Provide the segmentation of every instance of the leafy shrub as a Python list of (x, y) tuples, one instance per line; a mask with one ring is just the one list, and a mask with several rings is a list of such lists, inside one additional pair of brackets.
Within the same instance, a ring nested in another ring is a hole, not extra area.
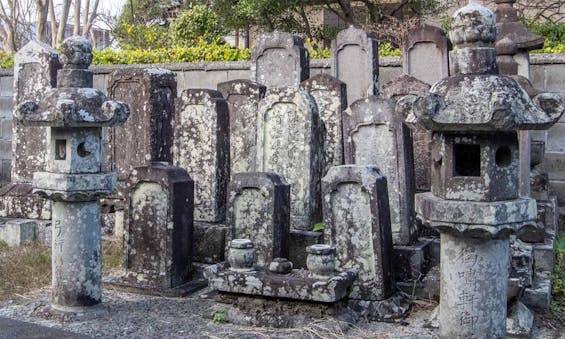
[(167, 27), (156, 25), (122, 23), (115, 31), (116, 37), (120, 46), (126, 50), (135, 49), (158, 49), (167, 47), (171, 45), (169, 32)]
[(209, 7), (202, 5), (195, 5), (184, 11), (172, 22), (169, 29), (175, 45), (184, 46), (203, 40), (210, 43), (220, 44), (223, 40), (222, 36), (228, 33), (219, 22), (217, 14), (212, 11)]
[(5, 69), (9, 69), (13, 68), (14, 60), (13, 55), (2, 51), (0, 51), (0, 68)]

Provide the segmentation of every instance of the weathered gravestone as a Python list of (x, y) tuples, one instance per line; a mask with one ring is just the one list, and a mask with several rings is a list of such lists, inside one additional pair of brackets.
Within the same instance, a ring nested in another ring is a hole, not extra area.
[(336, 269), (343, 271), (353, 269), (357, 270), (359, 275), (349, 296), (353, 299), (370, 300), (384, 300), (391, 296), (395, 290), (394, 278), (392, 268), (392, 241), (386, 179), (375, 166), (344, 165), (333, 167), (323, 179), (323, 204), (326, 241), (336, 248)]
[(321, 221), (321, 208), (320, 185), (322, 166), (322, 150), (321, 146), (322, 126), (315, 103), (310, 95), (303, 90), (289, 87), (282, 88), (270, 88), (259, 106), (259, 114), (257, 142), (257, 169), (261, 171), (278, 173), (284, 176), (291, 186), (291, 227), (300, 230), (311, 230), (314, 224)]
[(256, 47), (252, 50), (251, 73), (250, 79), (268, 88), (275, 87), (298, 87), (301, 82), (309, 78), (309, 57), (302, 38), (290, 34), (285, 32), (276, 31), (260, 34)]
[(409, 32), (403, 47), (403, 67), (404, 73), (412, 76), (431, 85), (444, 78), (449, 76), (449, 67), (448, 60), (451, 47), (451, 43), (442, 29), (434, 26), (425, 25)]
[[(449, 50), (451, 50), (451, 43), (442, 29), (429, 25), (425, 25), (421, 27), (411, 31), (408, 35), (403, 47), (403, 67), (404, 73), (428, 85), (427, 91), (430, 86), (449, 75)], [(414, 164), (416, 180), (415, 185), (419, 191), (429, 191), (431, 186), (430, 178), (431, 154), (431, 133), (423, 129), (413, 129), (413, 140), (415, 160)], [(424, 90), (424, 88), (415, 82), (410, 86)], [(402, 82), (407, 80), (407, 78), (401, 78), (401, 82), (397, 88), (402, 87)]]
[(342, 81), (347, 85), (347, 103), (350, 104), (358, 100), (378, 93), (378, 43), (372, 36), (363, 30), (352, 26), (339, 32), (337, 36), (332, 42), (332, 75)]
[(267, 267), (274, 258), (288, 258), (288, 242), (290, 223), (290, 187), (283, 176), (273, 173), (252, 172), (248, 173), (236, 173), (228, 186), (228, 225), (230, 229), (230, 239), (249, 239), (254, 242), (256, 253), (256, 264)]
[(131, 116), (123, 126), (116, 127), (109, 131), (108, 164), (118, 173), (118, 180), (125, 181), (135, 167), (147, 166), (156, 161), (172, 162), (173, 124), (177, 86), (174, 72), (168, 70), (156, 68), (125, 68), (114, 71), (111, 75), (108, 86), (108, 97), (130, 104)]
[(226, 210), (226, 192), (229, 179), (229, 115), (228, 106), (220, 92), (214, 90), (198, 89), (185, 89), (178, 100), (175, 121), (174, 154), (174, 164), (186, 170), (191, 176), (195, 183), (194, 208), (194, 220), (215, 223), (224, 221)]
[(413, 164), (412, 141), (409, 130), (404, 124), (401, 117), (396, 111), (396, 101), (372, 96), (354, 103), (345, 111), (344, 118), (345, 158), (347, 164), (366, 165), (378, 166), (382, 173), (387, 178), (393, 243), (400, 245), (408, 244), (415, 236), (415, 226), (413, 221), (414, 201)]
[(50, 139), (46, 152), (48, 160), (45, 172), (34, 172), (33, 177), (34, 192), (53, 200), (52, 287), (52, 306), (62, 311), (72, 311), (99, 304), (101, 300), (101, 205), (99, 199), (110, 194), (115, 187), (116, 173), (102, 173), (102, 128), (124, 123), (129, 114), (128, 107), (120, 102), (108, 101), (103, 93), (92, 88), (93, 74), (88, 68), (92, 60), (92, 45), (88, 40), (76, 36), (65, 40), (61, 47), (61, 60), (64, 66), (57, 74), (57, 88), (47, 90), (39, 96), (40, 102), (31, 100), (18, 104), (15, 113), (15, 119), (27, 126), (50, 126)]
[[(422, 128), (414, 128), (412, 131), (413, 146), (414, 162), (414, 181), (416, 190), (421, 191), (429, 191), (431, 186), (431, 176), (430, 172), (431, 164), (431, 133)], [(408, 96), (422, 95), (428, 92), (431, 86), (428, 84), (409, 75), (403, 74), (386, 84), (382, 89), (383, 97), (398, 100), (403, 97)]]
[(266, 87), (254, 82), (247, 80), (234, 80), (218, 84), (218, 90), (228, 102), (230, 121), (230, 158), (231, 166), (230, 171), (232, 178), (235, 173), (246, 172), (254, 172), (256, 169), (256, 151), (258, 108), (259, 102), (265, 95)]
[(164, 162), (156, 162), (146, 167), (134, 168), (127, 182), (127, 189), (128, 193), (125, 208), (126, 235), (125, 240), (125, 267), (126, 273), (123, 281), (127, 285), (146, 290), (169, 291), (189, 281), (192, 268), (194, 183), (186, 171), (178, 167), (172, 166)]
[(301, 85), (314, 99), (317, 105), (319, 114), (324, 126), (324, 137), (323, 141), (324, 159), (324, 165), (323, 174), (324, 176), (331, 167), (344, 164), (343, 146), (342, 119), (343, 112), (347, 107), (347, 97), (346, 84), (334, 77), (327, 74), (318, 74), (303, 82)]
[[(0, 189), (0, 217), (43, 219), (51, 219), (51, 206), (49, 201), (31, 194), (32, 189), (31, 184), (33, 172), (44, 171), (46, 167), (46, 158), (48, 143), (48, 128), (41, 126), (24, 127), (22, 122), (14, 119), (13, 123), (12, 148), (12, 163), (11, 182)], [(26, 100), (38, 100), (48, 89), (55, 88), (57, 84), (57, 70), (61, 68), (58, 57), (57, 52), (49, 46), (37, 41), (32, 40), (16, 53), (14, 59), (14, 77), (15, 107)]]

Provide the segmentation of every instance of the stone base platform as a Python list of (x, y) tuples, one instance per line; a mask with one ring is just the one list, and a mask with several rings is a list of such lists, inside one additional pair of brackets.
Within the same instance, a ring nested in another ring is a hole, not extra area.
[(258, 267), (251, 271), (237, 272), (229, 269), (228, 264), (222, 263), (208, 267), (204, 272), (204, 277), (208, 279), (211, 288), (224, 292), (259, 296), (328, 303), (334, 303), (346, 297), (349, 293), (353, 283), (357, 276), (356, 271), (350, 271), (339, 273), (327, 280), (310, 278), (305, 270), (294, 270), (287, 274), (275, 274), (263, 268)]
[(305, 301), (285, 300), (274, 298), (251, 296), (245, 296), (240, 294), (224, 293), (218, 293), (215, 297), (216, 302), (212, 308), (214, 318), (218, 321), (240, 325), (281, 328), (305, 327), (315, 322), (325, 322), (330, 325), (340, 327), (335, 329), (336, 333), (347, 331), (348, 326), (357, 322), (359, 316), (348, 307), (346, 299), (335, 303), (318, 303)]

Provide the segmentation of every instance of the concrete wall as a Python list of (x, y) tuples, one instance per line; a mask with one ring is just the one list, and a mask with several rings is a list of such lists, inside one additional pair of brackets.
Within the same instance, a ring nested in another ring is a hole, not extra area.
[[(250, 61), (242, 62), (221, 62), (166, 64), (156, 64), (151, 66), (167, 68), (177, 73), (178, 93), (187, 88), (209, 88), (216, 89), (217, 83), (237, 79), (248, 79), (250, 74)], [(9, 180), (9, 173), (11, 154), (12, 117), (13, 75), (11, 71), (0, 71), (0, 180)], [(555, 55), (531, 55), (531, 78), (535, 87), (545, 91), (559, 92), (565, 100), (565, 53)], [(552, 127), (547, 134), (546, 143), (547, 159), (546, 166), (556, 190), (563, 199), (559, 200), (561, 205), (565, 205), (565, 116), (561, 122)], [(402, 73), (401, 58), (382, 58), (380, 62), (380, 85), (385, 84)], [(118, 68), (127, 67), (140, 67), (139, 65), (133, 66), (125, 66), (98, 66), (92, 68), (95, 73), (94, 82), (94, 87), (106, 92), (106, 88), (111, 72)], [(330, 60), (311, 60), (311, 75), (331, 72)]]

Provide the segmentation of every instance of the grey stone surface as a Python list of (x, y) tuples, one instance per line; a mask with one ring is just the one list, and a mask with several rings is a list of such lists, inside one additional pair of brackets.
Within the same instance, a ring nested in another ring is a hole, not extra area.
[(524, 337), (529, 338), (532, 334), (534, 319), (534, 314), (529, 310), (527, 306), (520, 302), (516, 302), (509, 308), (508, 313), (508, 317), (506, 323), (506, 330), (508, 335), (514, 337)]
[(227, 103), (219, 91), (200, 89), (185, 89), (178, 99), (175, 120), (175, 129), (173, 157), (173, 164), (184, 169), (191, 175), (195, 183), (194, 208), (194, 219), (198, 221), (213, 222), (220, 222), (225, 220), (226, 206), (226, 192), (229, 179), (229, 144), (229, 112)]
[(533, 269), (533, 263), (532, 246), (512, 237), (510, 240), (510, 270), (509, 277), (510, 279), (515, 278), (519, 279), (521, 286), (526, 287), (532, 285)]
[(252, 172), (256, 171), (256, 149), (259, 102), (265, 95), (266, 87), (254, 82), (247, 80), (234, 80), (218, 84), (218, 90), (227, 101), (229, 108), (230, 132), (230, 162), (231, 166), (230, 171), (232, 178), (234, 173), (247, 172)]
[(350, 104), (358, 100), (378, 93), (379, 88), (378, 81), (379, 77), (378, 54), (378, 45), (376, 40), (369, 34), (363, 30), (351, 26), (344, 30), (340, 31), (336, 37), (332, 42), (332, 75), (342, 81), (347, 85), (347, 102)]
[(0, 224), (0, 241), (2, 241), (9, 246), (13, 247), (32, 244), (37, 241), (36, 236), (37, 223), (32, 220), (18, 219), (13, 220), (9, 220)]
[(392, 238), (390, 226), (390, 215), (387, 198), (386, 179), (375, 166), (344, 165), (331, 168), (327, 175), (323, 179), (323, 194), (325, 233), (326, 241), (336, 248), (336, 268), (343, 271), (353, 269), (359, 271), (359, 276), (353, 287), (349, 297), (353, 299), (370, 300), (384, 300), (391, 296), (395, 288), (392, 267)]
[(106, 160), (109, 169), (117, 172), (119, 180), (126, 180), (134, 167), (149, 166), (151, 162), (158, 161), (172, 162), (173, 125), (175, 106), (175, 99), (177, 95), (177, 86), (174, 72), (158, 68), (125, 68), (114, 71), (110, 76), (108, 87), (108, 96), (112, 99), (128, 103), (130, 108), (130, 117), (124, 125), (112, 128), (108, 131), (109, 137)]
[(440, 324), (440, 335), (445, 338), (464, 337), (478, 337), (486, 335), (499, 338), (504, 337), (506, 332), (507, 294), (507, 269), (509, 253), (508, 239), (486, 240), (458, 237), (443, 233), (441, 237), (441, 286), (439, 320)]
[[(16, 105), (28, 100), (35, 100), (43, 95), (45, 91), (57, 87), (57, 70), (61, 67), (56, 51), (46, 45), (34, 40), (30, 42), (18, 51), (14, 59), (14, 101)], [(14, 121), (12, 150), (14, 159), (12, 165), (12, 181), (17, 182), (31, 182), (32, 173), (45, 170), (47, 145), (47, 128), (43, 127), (24, 128), (21, 122)]]
[(283, 175), (291, 186), (291, 229), (312, 230), (313, 225), (320, 221), (322, 217), (321, 212), (320, 182), (323, 163), (322, 142), (322, 126), (315, 102), (311, 96), (303, 90), (289, 87), (283, 88), (272, 88), (268, 90), (264, 99), (260, 102), (257, 141), (257, 155), (258, 171), (267, 172), (274, 172)]
[(197, 262), (209, 264), (215, 264), (224, 261), (225, 257), (225, 252), (229, 231), (229, 227), (223, 224), (216, 224), (201, 222), (194, 222), (194, 241), (193, 245), (194, 261)]
[(403, 245), (410, 243), (415, 238), (414, 209), (414, 169), (412, 139), (408, 127), (403, 124), (402, 118), (396, 111), (394, 99), (384, 99), (372, 96), (353, 103), (345, 112), (343, 120), (343, 126), (345, 145), (345, 160), (347, 164), (366, 165), (377, 166), (386, 178), (388, 186), (388, 196), (393, 240), (394, 244)]
[(87, 339), (91, 337), (85, 335), (54, 328), (17, 320), (0, 317), (0, 339)]
[(550, 276), (546, 273), (535, 273), (532, 286), (525, 289), (521, 298), (520, 299), (521, 302), (528, 307), (538, 312), (544, 313), (550, 311), (551, 297), (551, 281)]
[(298, 87), (301, 82), (310, 77), (309, 66), (309, 57), (302, 38), (294, 36), (289, 33), (276, 30), (268, 33), (262, 33), (259, 37), (257, 43), (252, 52), (251, 73), (250, 79), (264, 85), (268, 88), (283, 87)]
[(534, 272), (546, 272), (553, 273), (555, 266), (555, 248), (556, 244), (554, 236), (549, 235), (543, 243), (536, 244), (532, 244), (532, 248), (534, 267)]
[(127, 186), (128, 194), (125, 207), (125, 214), (126, 230), (124, 245), (125, 267), (126, 273), (124, 277), (124, 282), (133, 284), (138, 288), (157, 289), (170, 289), (186, 283), (190, 278), (190, 274), (192, 270), (193, 248), (193, 215), (194, 183), (186, 171), (182, 169), (163, 162), (156, 162), (147, 167), (138, 167), (133, 170), (128, 180)]
[(324, 233), (319, 231), (313, 232), (314, 231), (291, 230), (289, 236), (290, 236), (289, 247), (289, 258), (292, 263), (294, 268), (306, 268), (306, 259), (307, 257), (306, 248), (311, 245), (323, 243)]
[(282, 176), (275, 173), (250, 172), (235, 174), (228, 187), (228, 212), (227, 223), (230, 228), (229, 239), (245, 238), (250, 240), (254, 243), (256, 252), (256, 264), (265, 267), (275, 258), (288, 258), (290, 219), (290, 186)]
[(393, 251), (394, 272), (396, 281), (417, 281), (426, 275), (431, 263), (431, 253), (432, 239), (420, 239), (415, 244), (404, 246), (394, 246)]
[(341, 272), (337, 272), (331, 277), (324, 279), (308, 278), (308, 271), (300, 270), (294, 270), (289, 274), (279, 274), (273, 273), (265, 269), (258, 268), (249, 272), (239, 272), (231, 270), (223, 264), (217, 264), (208, 267), (204, 272), (204, 276), (208, 279), (209, 286), (220, 291), (225, 292), (269, 297), (284, 298), (329, 303), (334, 303), (346, 297), (350, 288), (357, 275), (355, 271)]
[(302, 83), (301, 87), (305, 89), (314, 99), (316, 103), (320, 117), (324, 125), (324, 136), (323, 140), (324, 160), (324, 164), (323, 175), (325, 175), (332, 166), (344, 165), (343, 140), (343, 112), (347, 107), (347, 92), (345, 83), (332, 76), (325, 74), (320, 74), (312, 77)]
[(440, 28), (428, 25), (424, 25), (408, 33), (403, 48), (403, 69), (405, 73), (431, 85), (444, 78), (449, 76), (449, 68), (448, 63), (449, 51), (451, 48), (451, 44), (444, 31)]

